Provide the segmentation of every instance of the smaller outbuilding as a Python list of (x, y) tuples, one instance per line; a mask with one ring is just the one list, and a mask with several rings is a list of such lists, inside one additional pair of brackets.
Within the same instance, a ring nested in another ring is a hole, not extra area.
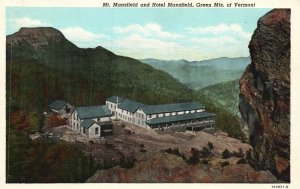
[(52, 112), (56, 113), (62, 116), (62, 115), (66, 114), (70, 114), (74, 109), (74, 107), (67, 102), (62, 100), (56, 99), (58, 100), (54, 100), (51, 104), (50, 102), (49, 108), (50, 108)]
[(100, 130), (101, 128), (99, 124), (95, 121), (91, 119), (86, 119), (88, 120), (84, 120), (81, 124), (82, 128), (82, 134), (85, 135), (89, 138), (96, 138), (96, 137), (100, 138), (101, 134)]
[(71, 126), (73, 130), (78, 132), (79, 133), (86, 136), (90, 139), (94, 138), (98, 138), (111, 135), (113, 134), (113, 124), (111, 120), (112, 115), (108, 108), (104, 105), (100, 106), (94, 106), (78, 107), (72, 112), (71, 121)]

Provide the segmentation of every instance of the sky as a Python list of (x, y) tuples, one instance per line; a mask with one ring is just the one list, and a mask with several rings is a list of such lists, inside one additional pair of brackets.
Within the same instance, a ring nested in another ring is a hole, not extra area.
[(249, 56), (248, 44), (257, 25), (257, 20), (271, 9), (255, 8), (248, 9), (244, 8), (239, 9), (235, 8), (230, 9), (208, 8), (86, 8), (68, 8), (62, 7), (58, 8), (34, 7), (8, 7), (6, 10), (6, 35), (11, 34), (17, 31), (22, 27), (53, 27), (61, 31), (65, 36), (69, 40), (79, 47), (84, 48), (92, 48), (101, 46), (119, 55), (132, 57), (137, 59), (152, 58), (168, 60), (179, 60), (183, 59), (191, 61), (196, 61), (221, 57), (244, 57)]

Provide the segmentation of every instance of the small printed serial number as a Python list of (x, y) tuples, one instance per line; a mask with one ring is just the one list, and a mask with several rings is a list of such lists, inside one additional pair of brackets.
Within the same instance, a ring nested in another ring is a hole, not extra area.
[(286, 189), (284, 188), (289, 188), (289, 186), (287, 185), (272, 185), (272, 188), (277, 188), (275, 189), (283, 188)]

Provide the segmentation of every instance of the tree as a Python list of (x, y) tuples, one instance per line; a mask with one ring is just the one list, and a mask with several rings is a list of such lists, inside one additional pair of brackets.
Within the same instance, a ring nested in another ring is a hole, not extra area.
[(214, 143), (208, 142), (207, 146), (208, 146), (210, 150), (214, 148), (213, 144)]
[(230, 158), (231, 155), (228, 149), (225, 149), (222, 153), (222, 157), (223, 159), (227, 159)]
[(33, 113), (28, 116), (28, 117), (30, 130), (32, 131), (36, 131), (40, 130), (41, 126), (41, 120), (42, 120), (40, 115), (36, 112)]

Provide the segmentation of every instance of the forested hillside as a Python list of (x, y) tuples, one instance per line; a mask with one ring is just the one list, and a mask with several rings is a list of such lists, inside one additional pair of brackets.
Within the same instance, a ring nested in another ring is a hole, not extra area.
[(238, 104), (239, 84), (239, 80), (234, 80), (232, 81), (224, 82), (209, 86), (203, 88), (198, 91), (200, 93), (206, 98), (213, 102), (219, 103), (221, 105), (225, 108), (231, 113), (235, 115), (237, 115), (238, 111)]

